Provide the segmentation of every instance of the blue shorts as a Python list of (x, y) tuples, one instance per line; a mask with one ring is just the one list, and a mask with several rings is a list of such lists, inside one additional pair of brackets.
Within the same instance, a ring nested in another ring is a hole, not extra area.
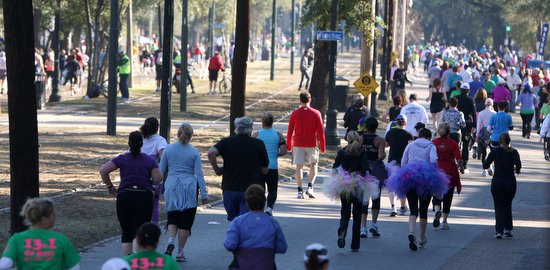
[(227, 220), (232, 221), (236, 217), (245, 213), (249, 212), (249, 209), (246, 204), (245, 196), (245, 192), (235, 192), (223, 191), (223, 199), (224, 207), (226, 211), (227, 215)]

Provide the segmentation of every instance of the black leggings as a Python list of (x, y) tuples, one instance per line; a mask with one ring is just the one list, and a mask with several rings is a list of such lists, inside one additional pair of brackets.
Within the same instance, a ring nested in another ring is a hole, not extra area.
[[(406, 195), (410, 210), (410, 215), (413, 216), (417, 216), (418, 218), (419, 210), (420, 212), (420, 218), (423, 219), (427, 219), (428, 214), (427, 214), (430, 201), (432, 196), (431, 195), (423, 196), (425, 197), (420, 197), (417, 193), (416, 189), (410, 189), (406, 194)], [(419, 202), (420, 204), (420, 210), (419, 209)]]
[(451, 187), (445, 195), (444, 195), (442, 200), (439, 200), (438, 198), (434, 196), (432, 200), (432, 203), (435, 208), (436, 204), (438, 206), (441, 208), (441, 202), (443, 202), (443, 205), (442, 212), (448, 214), (450, 213), (450, 210), (454, 193), (455, 187)]
[(515, 185), (508, 187), (495, 187), (492, 183), (491, 188), (491, 193), (493, 197), (495, 211), (496, 227), (495, 225), (496, 233), (501, 233), (505, 230), (513, 230), (512, 209), (512, 202), (515, 196), (516, 191), (516, 187)]
[(122, 243), (128, 243), (132, 242), (136, 235), (138, 228), (143, 224), (150, 221), (153, 211), (153, 196), (151, 191), (129, 191), (125, 192), (117, 193), (116, 208), (117, 215), (122, 231)]
[[(352, 236), (351, 249), (359, 249), (360, 245), (360, 237), (361, 219), (361, 215), (362, 203), (358, 198), (352, 197), (349, 202), (344, 196), (341, 196), (341, 213), (340, 226), (338, 230), (338, 236), (346, 237), (350, 218), (351, 211), (353, 215)], [(353, 212), (352, 209), (352, 204), (353, 206)]]
[(278, 169), (269, 169), (267, 176), (262, 174), (262, 182), (264, 183), (260, 184), (265, 187), (266, 183), (267, 185), (267, 189), (268, 193), (267, 200), (267, 207), (273, 208), (275, 202), (277, 198), (278, 182), (279, 178)]
[(479, 156), (481, 157), (482, 165), (484, 164), (486, 159), (487, 153), (487, 147), (488, 145), (482, 142), (479, 142), (478, 145)]
[(530, 113), (532, 114), (520, 114), (520, 115), (522, 119), (522, 137), (530, 136), (531, 130), (531, 123), (534, 116), (534, 113)]
[[(378, 198), (374, 199), (372, 199), (372, 209), (375, 210), (380, 210), (380, 195)], [(369, 203), (367, 201), (367, 204), (362, 206), (362, 214), (368, 214)], [(379, 194), (381, 194), (381, 187), (379, 184)]]

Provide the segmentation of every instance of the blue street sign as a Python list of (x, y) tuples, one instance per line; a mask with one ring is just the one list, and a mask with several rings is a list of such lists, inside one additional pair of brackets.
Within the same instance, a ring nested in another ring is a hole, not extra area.
[(340, 41), (344, 40), (344, 32), (334, 31), (317, 31), (317, 40), (332, 41)]
[(546, 22), (543, 26), (543, 27), (540, 40), (540, 44), (538, 54), (540, 55), (544, 55), (545, 44), (546, 42), (549, 30), (549, 24), (547, 23)]

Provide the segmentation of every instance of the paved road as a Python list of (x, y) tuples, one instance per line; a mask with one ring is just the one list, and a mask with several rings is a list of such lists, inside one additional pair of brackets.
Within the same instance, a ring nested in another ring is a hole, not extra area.
[[(469, 163), (471, 173), (462, 176), (463, 191), (460, 195), (455, 195), (449, 220), (450, 230), (444, 231), (432, 227), (433, 212), (429, 212), (428, 242), (425, 248), (415, 252), (409, 250), (407, 238), (408, 230), (408, 216), (389, 217), (389, 201), (385, 193), (382, 197), (382, 208), (378, 224), (381, 229), (381, 237), (362, 239), (359, 253), (351, 253), (349, 244), (343, 249), (339, 249), (336, 244), (340, 205), (329, 200), (318, 191), (318, 199), (295, 199), (296, 193), (295, 182), (291, 180), (280, 184), (278, 200), (275, 206), (274, 215), (283, 228), (289, 247), (287, 253), (276, 257), (278, 269), (303, 269), (302, 252), (309, 243), (321, 242), (329, 248), (330, 269), (365, 269), (370, 268), (393, 269), (550, 269), (550, 204), (549, 163), (543, 160), (542, 147), (536, 139), (522, 140), (518, 129), (511, 132), (514, 147), (519, 150), (524, 168), (518, 178), (518, 189), (513, 205), (514, 213), (514, 239), (494, 240), (494, 213), (490, 187), (490, 178), (481, 176), (481, 162), (474, 160)], [(187, 243), (186, 252), (189, 262), (180, 263), (181, 269), (225, 269), (233, 257), (222, 246), (228, 226), (222, 204), (217, 204), (197, 214), (192, 236)], [(84, 269), (97, 269), (108, 258), (121, 255), (119, 239), (115, 239), (87, 250), (82, 255), (82, 265)], [(421, 101), (427, 97), (426, 84), (418, 81), (410, 90), (418, 93)], [(162, 235), (158, 250), (163, 253), (168, 236)], [(135, 126), (143, 120), (126, 119), (118, 122)], [(327, 175), (322, 172), (316, 182), (318, 187)], [(519, 115), (513, 114), (515, 127), (521, 123)], [(282, 120), (276, 128), (285, 132), (286, 126)], [(218, 126), (214, 125), (209, 128), (221, 128), (229, 123), (221, 121)], [(211, 221), (221, 223), (218, 225), (207, 225)], [(428, 103), (420, 101), (426, 108)]]

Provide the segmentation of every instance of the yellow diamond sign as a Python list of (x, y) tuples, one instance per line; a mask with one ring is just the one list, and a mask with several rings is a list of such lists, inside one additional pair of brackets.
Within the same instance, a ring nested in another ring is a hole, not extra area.
[(379, 85), (374, 79), (371, 75), (366, 72), (354, 83), (354, 85), (363, 96), (367, 96), (376, 90), (379, 86)]

